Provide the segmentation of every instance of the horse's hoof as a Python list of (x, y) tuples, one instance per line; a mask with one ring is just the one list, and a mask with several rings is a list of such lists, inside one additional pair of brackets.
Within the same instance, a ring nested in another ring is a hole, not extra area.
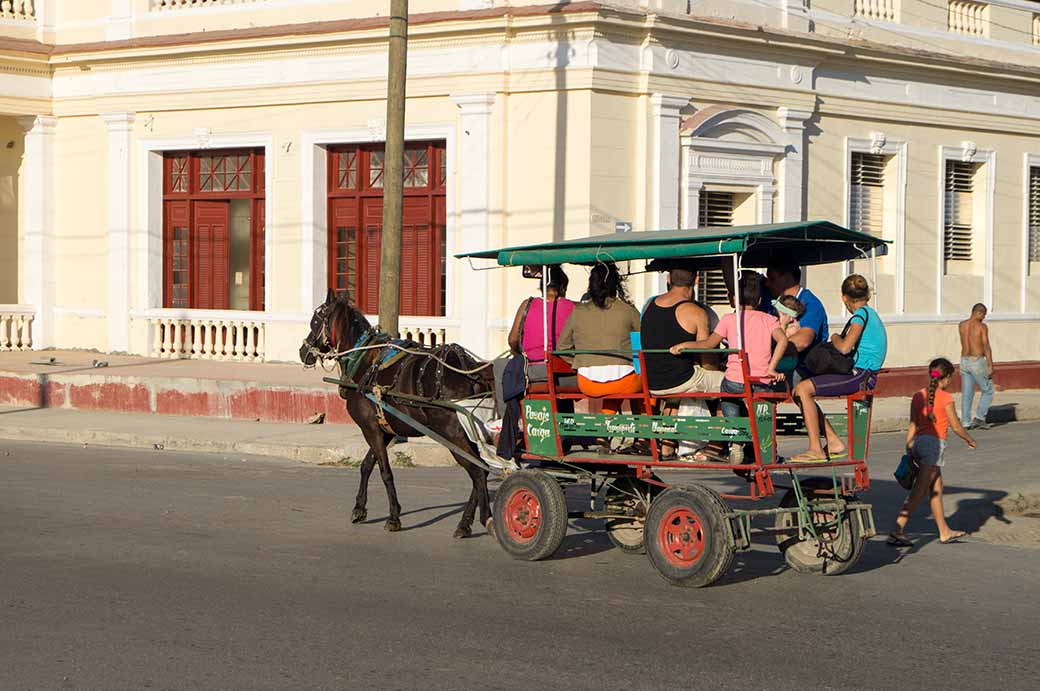
[(470, 537), (472, 535), (472, 531), (471, 527), (465, 527), (459, 526), (454, 532), (453, 537), (457, 539), (461, 539)]
[(399, 532), (402, 528), (400, 520), (388, 519), (384, 525), (384, 529), (389, 532)]
[(497, 542), (497, 535), (495, 531), (495, 526), (493, 518), (489, 518), (485, 523), (485, 527), (489, 536)]
[(351, 522), (355, 524), (361, 523), (367, 520), (367, 509), (359, 509), (355, 508), (352, 513)]

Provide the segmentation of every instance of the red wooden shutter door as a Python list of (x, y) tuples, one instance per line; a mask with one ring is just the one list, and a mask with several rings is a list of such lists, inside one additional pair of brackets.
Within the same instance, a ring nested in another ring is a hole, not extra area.
[[(266, 230), (265, 199), (255, 201), (252, 224), (252, 233), (250, 253), (251, 264), (250, 309), (264, 311), (265, 299), (265, 286), (266, 282), (265, 269), (265, 234)], [(257, 157), (262, 160), (262, 156)]]
[(165, 202), (165, 220), (163, 236), (163, 275), (164, 283), (163, 306), (172, 308), (174, 297), (174, 262), (175, 250), (174, 237), (176, 228), (186, 229), (190, 228), (189, 217), (189, 202)]
[(227, 309), (229, 305), (229, 257), (230, 249), (229, 226), (230, 206), (229, 202), (200, 201), (195, 203), (194, 223), (195, 231), (195, 309)]
[(364, 243), (363, 258), (364, 266), (359, 289), (358, 303), (366, 314), (378, 314), (381, 240), (382, 206), (382, 199), (370, 199), (363, 202)]

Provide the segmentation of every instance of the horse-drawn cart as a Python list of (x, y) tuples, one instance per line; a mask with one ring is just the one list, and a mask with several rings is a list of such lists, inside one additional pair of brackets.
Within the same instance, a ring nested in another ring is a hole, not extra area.
[[(646, 379), (645, 351), (631, 351), (643, 379), (643, 393), (616, 396), (640, 400), (648, 415), (561, 411), (560, 400), (586, 400), (576, 388), (566, 388), (560, 380), (573, 372), (564, 358), (582, 351), (552, 352), (547, 362), (548, 382), (532, 386), (522, 400), (523, 446), (519, 469), (507, 474), (498, 491), (492, 511), (494, 533), (504, 550), (517, 559), (537, 560), (549, 557), (561, 546), (570, 517), (604, 519), (611, 541), (625, 552), (646, 553), (656, 569), (673, 584), (705, 587), (726, 573), (736, 550), (748, 550), (756, 533), (773, 539), (787, 562), (796, 572), (838, 574), (855, 565), (874, 529), (871, 507), (856, 496), (869, 487), (868, 456), (872, 397), (866, 390), (845, 398), (843, 414), (827, 416), (834, 429), (847, 437), (848, 458), (807, 465), (785, 462), (777, 455), (778, 405), (790, 401), (788, 394), (752, 392), (746, 354), (740, 341), (723, 352), (740, 355), (746, 389), (740, 394), (686, 393), (668, 398), (736, 398), (745, 402), (748, 417), (705, 417), (656, 415)], [(794, 258), (801, 266), (875, 258), (887, 249), (882, 240), (823, 221), (748, 227), (625, 233), (463, 254), (477, 270), (476, 260), (494, 260), (498, 266), (541, 266), (546, 277), (549, 265), (651, 261), (650, 270), (676, 265), (717, 268), (726, 261), (738, 277), (742, 268), (765, 266), (778, 257)], [(660, 443), (666, 439), (753, 444), (754, 454), (746, 463), (691, 462), (663, 457)], [(648, 440), (649, 452), (638, 454), (573, 449), (575, 439), (613, 437)], [(580, 483), (589, 484), (593, 501), (589, 511), (568, 512), (563, 488)], [(706, 479), (715, 477), (727, 483), (671, 482), (665, 470), (689, 470)], [(769, 508), (734, 508), (733, 501), (750, 507), (777, 494), (784, 489), (777, 506)]]

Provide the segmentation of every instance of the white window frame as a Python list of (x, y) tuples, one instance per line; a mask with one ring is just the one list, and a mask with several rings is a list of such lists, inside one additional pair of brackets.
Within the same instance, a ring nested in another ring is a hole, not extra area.
[(982, 232), (983, 260), (983, 301), (993, 312), (993, 258), (994, 246), (993, 228), (996, 174), (996, 152), (991, 149), (978, 149), (973, 142), (965, 141), (959, 146), (939, 146), (937, 181), (937, 193), (936, 296), (936, 314), (942, 314), (944, 280), (946, 276), (944, 255), (945, 211), (945, 181), (946, 161), (951, 160), (981, 164), (983, 168), (985, 189), (979, 198), (985, 205), (982, 228), (973, 228), (973, 233)]
[[(328, 206), (327, 183), (327, 150), (329, 146), (339, 145), (379, 143), (385, 141), (385, 133), (381, 126), (333, 130), (303, 131), (301, 138), (301, 290), (300, 299), (303, 310), (308, 313), (317, 305), (324, 301), (328, 286), (328, 245), (327, 224)], [(456, 123), (439, 125), (405, 126), (405, 141), (445, 140), (446, 149), (446, 199), (445, 254), (449, 259), (455, 253), (456, 138)], [(447, 261), (445, 267), (446, 295), (443, 316), (402, 316), (399, 321), (402, 327), (432, 326), (448, 328), (462, 325), (457, 315), (455, 262)]]
[[(895, 260), (895, 279), (894, 283), (895, 297), (895, 314), (900, 315), (905, 314), (905, 222), (908, 152), (907, 142), (900, 140), (890, 140), (882, 133), (871, 133), (871, 139), (846, 137), (844, 148), (844, 225), (850, 228), (851, 176), (851, 162), (853, 153), (870, 153), (894, 157), (896, 162), (896, 179), (891, 183), (895, 185), (896, 197), (894, 240), (892, 250)], [(886, 180), (886, 187), (890, 182)]]
[[(274, 170), (276, 152), (273, 135), (266, 133), (249, 133), (213, 136), (208, 130), (199, 130), (192, 136), (188, 137), (139, 140), (137, 149), (136, 192), (138, 199), (138, 221), (136, 229), (132, 232), (131, 250), (136, 257), (137, 275), (133, 277), (136, 285), (135, 307), (130, 314), (135, 317), (203, 318), (212, 313), (219, 313), (221, 319), (250, 319), (263, 322), (273, 318), (269, 311), (270, 299), (279, 288), (277, 278), (272, 270), (275, 249), (273, 228), (277, 200)], [(217, 310), (203, 310), (163, 307), (163, 153), (175, 151), (197, 151), (246, 148), (263, 148), (265, 157), (265, 250), (265, 311)]]
[(1040, 168), (1040, 154), (1025, 153), (1024, 157), (1023, 180), (1023, 226), (1020, 307), (1021, 313), (1026, 314), (1028, 307), (1028, 284), (1030, 273), (1029, 243), (1030, 233), (1029, 215), (1030, 209), (1030, 173), (1032, 168)]

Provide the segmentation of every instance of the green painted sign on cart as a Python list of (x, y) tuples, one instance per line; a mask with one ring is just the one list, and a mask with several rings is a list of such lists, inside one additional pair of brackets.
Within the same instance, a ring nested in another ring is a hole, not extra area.
[(619, 414), (614, 415), (579, 413), (559, 413), (557, 417), (559, 434), (563, 436), (640, 438), (645, 439), (671, 439), (709, 441), (752, 442), (749, 419), (742, 418), (641, 415)]
[(542, 399), (524, 399), (522, 406), (522, 413), (527, 451), (540, 456), (555, 457), (558, 451), (556, 440), (552, 409), (550, 401)]

